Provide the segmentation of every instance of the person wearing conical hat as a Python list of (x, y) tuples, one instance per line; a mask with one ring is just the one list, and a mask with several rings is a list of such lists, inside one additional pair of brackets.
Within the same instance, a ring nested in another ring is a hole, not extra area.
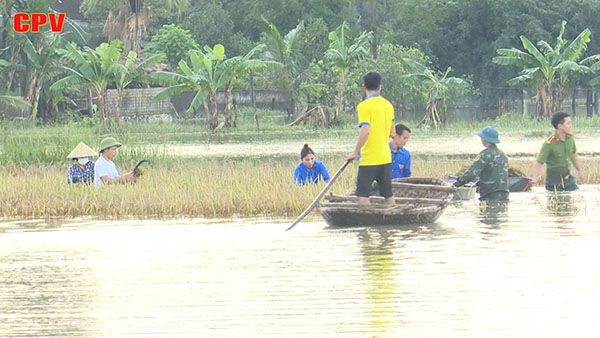
[(478, 133), (478, 134), (485, 149), (479, 153), (479, 157), (464, 174), (460, 176), (454, 184), (454, 186), (458, 187), (479, 178), (479, 186), (480, 200), (507, 200), (509, 195), (508, 182), (508, 160), (506, 156), (497, 146), (500, 141), (498, 131), (492, 127), (487, 127)]
[(95, 151), (84, 143), (80, 142), (69, 154), (67, 158), (76, 161), (73, 165), (68, 168), (67, 175), (67, 184), (73, 184), (82, 183), (89, 184), (93, 182), (94, 178), (94, 167), (95, 163), (90, 158), (98, 155)]
[(117, 184), (123, 184), (135, 182), (135, 178), (130, 172), (124, 175), (120, 175), (113, 160), (117, 154), (118, 148), (122, 146), (114, 137), (107, 137), (102, 140), (99, 147), (100, 155), (94, 166), (94, 182), (97, 186)]

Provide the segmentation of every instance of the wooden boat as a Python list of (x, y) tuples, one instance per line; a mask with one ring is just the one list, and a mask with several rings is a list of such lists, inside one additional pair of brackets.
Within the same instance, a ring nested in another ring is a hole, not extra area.
[(370, 197), (371, 205), (367, 206), (358, 206), (356, 196), (345, 196), (331, 195), (327, 197), (328, 202), (320, 203), (319, 210), (322, 216), (330, 226), (346, 227), (351, 226), (407, 225), (410, 224), (428, 224), (433, 222), (438, 219), (451, 200), (451, 196), (445, 199), (413, 198), (396, 198), (396, 206), (389, 206), (385, 204), (385, 198), (378, 196)]
[[(509, 192), (526, 192), (531, 191), (532, 185), (531, 178), (523, 176), (508, 176), (508, 182)], [(471, 183), (467, 185), (457, 188), (454, 192), (454, 200), (469, 200), (475, 198), (476, 192), (478, 192), (478, 187), (475, 181), (475, 184)], [(446, 180), (447, 184), (452, 184), (456, 181), (456, 177), (450, 175)]]
[(508, 179), (509, 192), (526, 192), (531, 191), (532, 186), (532, 182), (531, 178), (522, 176), (509, 176)]
[(408, 178), (394, 179), (392, 182), (392, 188), (395, 197), (422, 198), (439, 199), (444, 200), (448, 198), (452, 198), (452, 195), (456, 188), (451, 184), (441, 179), (429, 177), (410, 177)]
[(477, 191), (477, 187), (473, 185), (469, 185), (471, 186), (464, 186), (456, 188), (456, 189), (453, 195), (453, 200), (457, 201), (466, 200), (470, 200), (476, 198)]

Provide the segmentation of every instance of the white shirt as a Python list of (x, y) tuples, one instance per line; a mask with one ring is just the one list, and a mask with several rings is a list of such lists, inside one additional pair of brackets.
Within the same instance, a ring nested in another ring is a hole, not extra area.
[(118, 171), (114, 162), (105, 158), (104, 156), (100, 155), (94, 166), (94, 184), (98, 186), (103, 185), (103, 180), (102, 182), (101, 177), (106, 176), (111, 179), (119, 177)]

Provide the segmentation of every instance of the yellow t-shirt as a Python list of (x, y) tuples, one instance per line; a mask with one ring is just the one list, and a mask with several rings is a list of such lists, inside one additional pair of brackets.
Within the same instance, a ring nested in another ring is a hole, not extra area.
[(361, 149), (360, 165), (365, 166), (371, 166), (391, 163), (391, 153), (389, 145), (390, 134), (394, 121), (394, 109), (392, 104), (384, 98), (376, 94), (364, 100), (357, 107), (359, 128), (367, 123), (370, 127), (370, 133), (368, 139)]

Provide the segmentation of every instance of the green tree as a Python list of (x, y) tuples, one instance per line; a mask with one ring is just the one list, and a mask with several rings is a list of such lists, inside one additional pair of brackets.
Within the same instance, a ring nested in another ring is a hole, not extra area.
[(515, 66), (522, 68), (520, 75), (512, 79), (508, 83), (513, 85), (519, 83), (531, 84), (536, 88), (537, 104), (537, 112), (539, 116), (550, 117), (557, 109), (561, 109), (566, 89), (571, 78), (578, 73), (583, 73), (587, 71), (587, 67), (578, 63), (591, 40), (591, 32), (588, 28), (584, 30), (569, 44), (563, 37), (567, 21), (563, 21), (554, 47), (542, 39), (537, 44), (539, 49), (525, 36), (519, 37), (524, 50), (520, 50), (516, 48), (496, 50), (498, 55), (492, 61), (500, 65)]
[(144, 83), (150, 81), (150, 76), (144, 71), (148, 68), (158, 63), (161, 57), (160, 55), (152, 55), (143, 59), (138, 61), (138, 57), (137, 53), (133, 51), (129, 51), (123, 62), (116, 65), (114, 82), (117, 92), (117, 103), (114, 117), (116, 121), (120, 121), (122, 104), (125, 89), (134, 83)]
[(122, 52), (122, 42), (118, 40), (114, 40), (109, 44), (103, 43), (95, 49), (91, 49), (86, 47), (82, 50), (73, 43), (69, 43), (64, 50), (60, 50), (69, 65), (64, 67), (68, 75), (55, 82), (50, 88), (52, 90), (66, 90), (70, 88), (76, 88), (85, 94), (89, 91), (93, 92), (98, 108), (98, 118), (102, 124), (107, 117), (105, 100), (108, 85), (113, 82), (119, 70), (118, 61)]
[(226, 100), (225, 107), (225, 112), (226, 116), (225, 125), (227, 127), (236, 127), (237, 121), (237, 116), (233, 108), (232, 92), (234, 83), (240, 80), (247, 79), (264, 71), (269, 68), (274, 69), (282, 65), (272, 61), (266, 61), (254, 58), (255, 55), (263, 50), (265, 46), (261, 44), (252, 49), (251, 51), (242, 56), (236, 56), (227, 60), (224, 64), (228, 73), (228, 80), (224, 88), (224, 95)]
[[(40, 106), (51, 101), (52, 94), (45, 90), (54, 77), (60, 72), (60, 56), (57, 51), (66, 39), (70, 38), (85, 42), (80, 27), (67, 17), (65, 21), (65, 32), (61, 34), (51, 33), (48, 27), (42, 27), (38, 33), (15, 33), (11, 25), (2, 24), (1, 36), (2, 57), (6, 58), (4, 82), (3, 86), (6, 92), (20, 93), (29, 103), (26, 114), (34, 123), (39, 114)], [(0, 16), (9, 18), (13, 12), (53, 12), (51, 8), (53, 1), (49, 0), (41, 0), (39, 1), (4, 1), (0, 7)]]
[(144, 50), (144, 53), (153, 53), (162, 54), (172, 69), (176, 69), (180, 60), (184, 60), (187, 56), (189, 51), (194, 49), (198, 49), (198, 45), (191, 35), (190, 32), (175, 25), (172, 24), (163, 26), (156, 35), (154, 35)]
[(333, 120), (337, 120), (338, 116), (344, 111), (344, 105), (345, 94), (348, 78), (348, 73), (362, 60), (369, 57), (370, 53), (368, 48), (370, 40), (372, 37), (372, 32), (362, 32), (361, 35), (352, 41), (350, 37), (350, 29), (345, 21), (334, 31), (329, 33), (329, 37), (330, 45), (328, 50), (326, 51), (325, 56), (333, 65), (333, 69), (339, 74), (338, 91), (335, 111)]
[(207, 123), (211, 129), (219, 127), (217, 99), (217, 92), (225, 86), (230, 79), (230, 70), (227, 65), (225, 58), (225, 53), (223, 45), (218, 44), (211, 48), (205, 45), (204, 52), (196, 50), (190, 51), (189, 56), (190, 64), (185, 60), (179, 61), (178, 73), (170, 72), (157, 72), (152, 76), (155, 82), (169, 85), (154, 98), (158, 100), (171, 97), (187, 92), (196, 92), (187, 110), (187, 113), (190, 114), (197, 110), (204, 103), (207, 96), (210, 104), (210, 109), (207, 119)]
[(23, 98), (19, 96), (9, 95), (0, 95), (0, 102), (1, 104), (25, 110), (30, 108), (31, 107), (30, 103)]
[(351, 6), (349, 0), (330, 0), (326, 1), (318, 0), (237, 0), (235, 1), (221, 1), (223, 9), (226, 11), (234, 24), (233, 31), (237, 32), (241, 32), (252, 41), (257, 41), (264, 30), (264, 25), (263, 18), (267, 20), (275, 26), (281, 31), (289, 31), (298, 25), (298, 22), (303, 21), (307, 23), (312, 19), (320, 18), (329, 25), (327, 31), (331, 30), (342, 23), (346, 19), (353, 21), (359, 17)]
[(200, 1), (192, 2), (192, 11), (183, 19), (182, 27), (189, 31), (192, 37), (202, 46), (207, 45), (212, 46), (216, 44), (223, 44), (226, 50), (230, 51), (234, 33), (234, 23), (229, 14), (222, 6), (221, 1), (210, 0), (206, 1)]
[(266, 61), (275, 62), (283, 66), (274, 72), (274, 79), (273, 84), (277, 87), (289, 92), (291, 98), (290, 115), (295, 115), (296, 104), (301, 96), (314, 91), (323, 86), (322, 84), (306, 81), (305, 76), (308, 69), (300, 66), (303, 56), (300, 50), (303, 48), (301, 34), (305, 28), (303, 20), (295, 27), (283, 37), (275, 25), (268, 23), (268, 31), (264, 34), (265, 50), (263, 57)]
[(87, 16), (95, 16), (106, 15), (106, 19), (102, 33), (110, 41), (115, 39), (119, 39), (124, 42), (124, 46), (127, 51), (132, 50), (139, 53), (141, 49), (141, 43), (149, 25), (152, 13), (151, 9), (152, 5), (172, 11), (181, 13), (186, 11), (189, 6), (189, 0), (100, 0), (83, 0), (81, 7)]
[(363, 30), (372, 32), (372, 36), (370, 40), (371, 44), (370, 49), (373, 59), (378, 58), (378, 51), (379, 47), (382, 42), (382, 36), (385, 36), (387, 28), (385, 25), (390, 21), (389, 17), (391, 13), (390, 9), (392, 4), (384, 0), (367, 0), (363, 1), (353, 1), (353, 5), (360, 16), (359, 22)]
[(46, 32), (40, 34), (32, 41), (28, 35), (21, 35), (14, 38), (19, 41), (21, 51), (23, 55), (22, 64), (12, 65), (24, 75), (22, 79), (25, 89), (24, 97), (29, 103), (29, 109), (28, 116), (34, 123), (38, 114), (38, 107), (41, 97), (43, 87), (46, 82), (58, 74), (60, 70), (59, 65), (60, 56), (58, 52), (62, 40), (60, 35)]
[(413, 72), (407, 76), (417, 77), (423, 80), (423, 85), (426, 91), (427, 95), (426, 114), (421, 122), (421, 124), (431, 121), (436, 129), (446, 123), (446, 101), (450, 87), (461, 87), (466, 89), (470, 86), (468, 82), (462, 79), (454, 77), (447, 77), (451, 71), (451, 68), (447, 68), (445, 72), (434, 71), (422, 64), (412, 59), (402, 59)]

